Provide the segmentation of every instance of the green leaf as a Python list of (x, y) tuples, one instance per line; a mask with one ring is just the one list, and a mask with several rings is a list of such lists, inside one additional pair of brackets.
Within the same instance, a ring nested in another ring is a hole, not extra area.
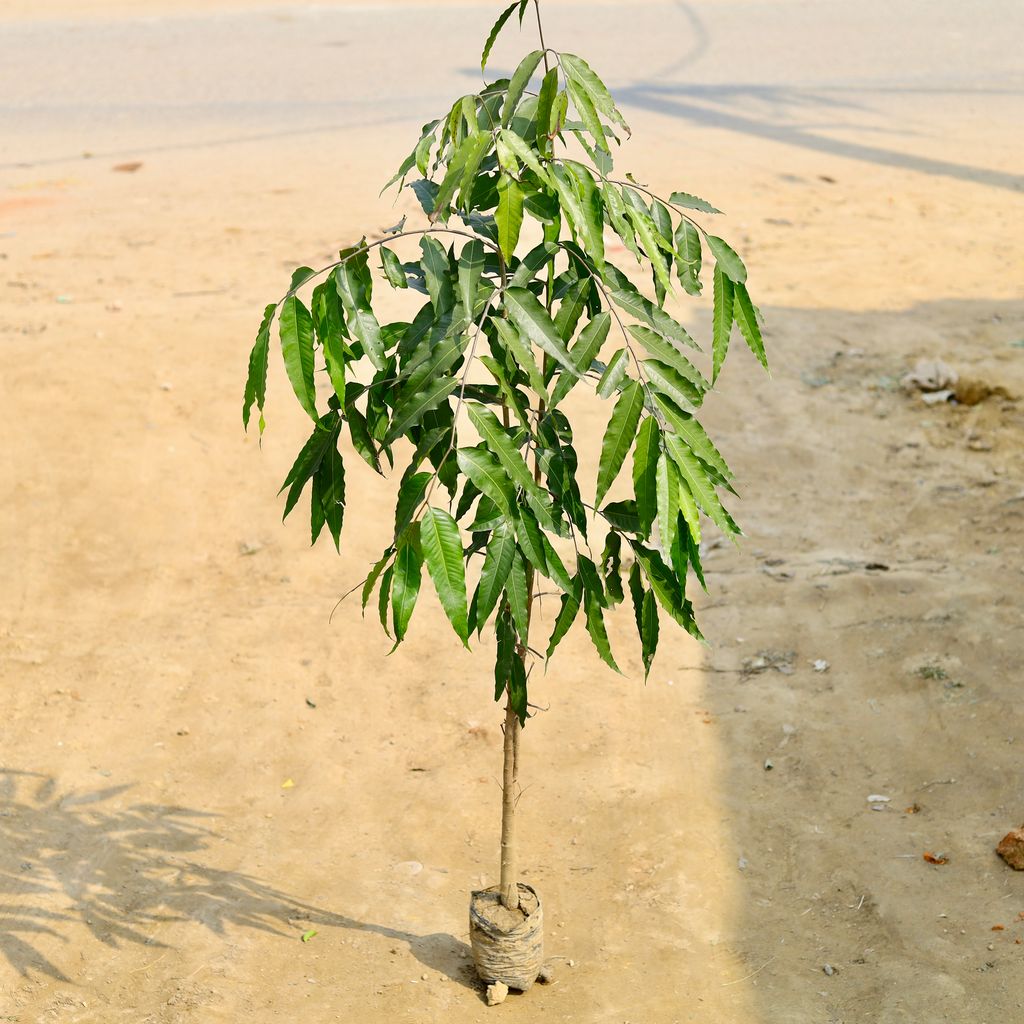
[(521, 726), (525, 725), (528, 714), (527, 676), (524, 663), (520, 657), (516, 656), (512, 661), (508, 687), (509, 704), (519, 720)]
[(498, 204), (496, 218), (499, 245), (506, 262), (510, 261), (518, 243), (523, 221), (523, 193), (517, 181), (508, 174), (503, 173), (498, 179)]
[(404, 639), (420, 589), (423, 559), (419, 538), (420, 523), (416, 522), (409, 526), (399, 542), (395, 559), (391, 591), (391, 598), (394, 633), (397, 645)]
[(588, 590), (585, 597), (587, 628), (596, 650), (603, 661), (616, 672), (622, 674), (612, 654), (603, 615), (602, 606), (596, 595)]
[(520, 330), (524, 337), (555, 359), (569, 372), (579, 376), (579, 372), (556, 328), (550, 316), (533, 293), (524, 288), (512, 288), (507, 289), (505, 296), (505, 305), (510, 318)]
[(508, 474), (489, 452), (478, 448), (460, 448), (457, 453), (457, 463), (460, 469), (479, 490), (493, 501), (504, 517), (512, 517), (515, 500), (514, 488)]
[(386, 635), (391, 637), (391, 633), (388, 628), (388, 612), (394, 576), (394, 563), (385, 570), (382, 577), (378, 597), (378, 614), (381, 625)]
[(690, 221), (684, 218), (677, 225), (674, 236), (674, 241), (677, 254), (676, 266), (678, 279), (686, 292), (692, 295), (699, 295), (702, 289), (700, 274), (702, 263), (702, 251), (699, 231)]
[(684, 377), (676, 369), (656, 360), (643, 360), (641, 365), (651, 387), (665, 395), (678, 405), (684, 408), (700, 406), (702, 399), (702, 392), (689, 380)]
[(628, 354), (627, 349), (623, 348), (616, 351), (610, 359), (597, 387), (599, 397), (607, 399), (616, 391), (624, 376), (627, 366)]
[(566, 90), (575, 107), (586, 130), (591, 136), (595, 145), (606, 152), (611, 151), (609, 146), (600, 117), (591, 97), (587, 91), (578, 81), (571, 77), (566, 77)]
[(385, 246), (381, 246), (382, 267), (390, 284), (397, 289), (404, 289), (408, 288), (408, 282), (400, 261), (395, 252)]
[(634, 317), (664, 336), (688, 346), (699, 349), (699, 347), (681, 325), (639, 292), (629, 279), (611, 264), (606, 264), (605, 279), (608, 283), (610, 294), (617, 305)]
[(609, 312), (602, 312), (592, 319), (580, 333), (570, 353), (576, 370), (574, 374), (560, 373), (551, 395), (550, 408), (554, 408), (568, 393), (581, 377), (587, 373), (607, 338), (610, 327), (611, 320)]
[(730, 280), (737, 284), (743, 284), (746, 280), (746, 269), (740, 257), (726, 242), (717, 236), (707, 235), (706, 239), (715, 257), (716, 264)]
[(476, 310), (476, 301), (485, 262), (484, 248), (481, 241), (475, 239), (466, 243), (461, 254), (458, 267), (458, 278), (460, 295), (465, 315), (468, 320), (473, 318)]
[(537, 126), (537, 141), (538, 147), (543, 154), (547, 156), (551, 154), (551, 137), (554, 133), (555, 129), (552, 123), (552, 116), (555, 98), (558, 92), (559, 80), (557, 67), (553, 67), (545, 74), (539, 91), (536, 122)]
[(645, 680), (648, 678), (657, 649), (659, 638), (659, 620), (655, 594), (649, 590), (644, 596), (642, 605), (640, 634), (642, 650), (642, 658), (645, 669)]
[(543, 401), (548, 402), (548, 394), (543, 375), (534, 357), (532, 349), (528, 341), (520, 334), (519, 329), (508, 320), (496, 318), (493, 323), (507, 349), (514, 357), (516, 362), (526, 373), (532, 386)]
[(460, 315), (445, 323), (446, 318), (437, 324), (404, 367), (399, 378), (407, 379), (404, 388), (410, 394), (421, 390), (450, 370), (462, 354), (466, 339), (463, 330), (466, 325), (459, 306)]
[(643, 256), (635, 241), (635, 233), (625, 214), (625, 208), (622, 196), (614, 184), (606, 183), (602, 187), (602, 194), (611, 225), (618, 235), (627, 249), (634, 255), (638, 262), (642, 262)]
[(637, 562), (641, 567), (658, 601), (674, 620), (693, 634), (695, 627), (690, 603), (683, 599), (679, 581), (666, 564), (659, 553), (631, 540)]
[(513, 661), (517, 660), (516, 651), (516, 638), (508, 608), (499, 610), (496, 622), (496, 638), (495, 683), (494, 700), (499, 700), (508, 687), (511, 677)]
[(599, 504), (619, 473), (624, 460), (635, 438), (644, 402), (643, 390), (639, 382), (633, 381), (623, 391), (615, 406), (604, 436), (599, 464), (596, 499), (594, 504)]
[(265, 425), (263, 415), (266, 393), (267, 374), (269, 354), (270, 329), (277, 304), (271, 304), (266, 306), (256, 340), (250, 354), (249, 367), (243, 402), (243, 426), (247, 429), (252, 405), (256, 404), (260, 414), (259, 426), (261, 435)]
[(361, 596), (361, 607), (364, 614), (378, 579), (390, 561), (391, 557), (394, 552), (393, 548), (389, 547), (384, 553), (380, 560), (373, 566), (364, 583)]
[(303, 446), (290, 469), (278, 493), (288, 488), (289, 492), (286, 498), (283, 519), (291, 512), (307, 482), (312, 478), (329, 449), (336, 442), (338, 421), (337, 414), (332, 411), (328, 413), (318, 421), (312, 433)]
[(513, 482), (524, 490), (529, 503), (542, 522), (554, 524), (549, 498), (538, 486), (524, 459), (494, 415), (490, 411), (475, 403), (468, 403), (467, 410), (471, 421), (490, 451), (496, 456), (499, 462)]
[(727, 481), (733, 478), (733, 474), (725, 460), (713, 443), (701, 424), (693, 417), (666, 401), (659, 395), (656, 400), (668, 423), (675, 432), (702, 461), (715, 470)]
[(713, 369), (712, 382), (716, 381), (727, 355), (734, 312), (734, 284), (723, 272), (720, 266), (716, 266), (714, 273), (713, 296)]
[(525, 642), (529, 629), (529, 576), (522, 553), (517, 549), (513, 554), (512, 564), (506, 584), (506, 591), (519, 635)]
[(740, 529), (721, 503), (712, 483), (697, 457), (688, 449), (676, 435), (668, 434), (665, 439), (668, 450), (682, 478), (700, 507), (719, 527), (725, 533), (733, 535), (741, 535)]
[(342, 457), (332, 442), (314, 476), (314, 495), (312, 504), (320, 503), (320, 514), (315, 514), (311, 511), (313, 542), (315, 542), (321, 523), (326, 522), (335, 544), (336, 549), (340, 551), (340, 534), (343, 523), (345, 507), (345, 471)]
[(527, 508), (520, 508), (515, 518), (515, 532), (520, 549), (525, 555), (530, 563), (542, 574), (547, 575), (548, 571), (543, 534), (536, 520)]
[(642, 580), (642, 573), (639, 564), (635, 559), (629, 573), (628, 583), (631, 596), (635, 620), (638, 636), (642, 638), (643, 628), (643, 599), (646, 592)]
[(669, 202), (674, 205), (682, 208), (691, 209), (711, 214), (719, 214), (723, 211), (718, 210), (705, 200), (690, 194), (682, 192), (673, 192), (670, 197)]
[(390, 443), (402, 436), (413, 426), (418, 423), (427, 412), (438, 407), (456, 388), (458, 382), (451, 376), (442, 376), (428, 383), (422, 390), (411, 393), (404, 393), (396, 404), (393, 417), (385, 438), (385, 443)]
[(443, 608), (457, 635), (468, 649), (468, 622), (466, 585), (462, 543), (459, 528), (453, 517), (444, 510), (428, 507), (424, 513), (420, 525), (420, 537), (422, 550), (428, 570)]
[(313, 328), (311, 315), (303, 303), (292, 294), (283, 302), (279, 323), (280, 339), (286, 371), (296, 397), (312, 419), (317, 420), (314, 373)]
[(482, 52), (481, 61), (481, 70), (484, 70), (491, 51), (498, 35), (513, 12), (520, 4), (520, 0), (514, 0), (500, 15), (492, 27), (486, 41)]
[(406, 529), (423, 500), (428, 485), (433, 475), (427, 472), (419, 472), (406, 477), (401, 482), (396, 503), (394, 533), (397, 539)]
[(475, 611), (475, 628), (479, 634), (496, 605), (510, 573), (516, 545), (512, 529), (507, 522), (502, 521), (492, 532), (488, 544), (474, 601)]
[(648, 416), (643, 421), (638, 432), (633, 454), (633, 480), (637, 511), (641, 526), (641, 534), (646, 537), (649, 533), (657, 513), (657, 496), (656, 483), (657, 467), (661, 444), (661, 431), (654, 416)]
[(558, 246), (547, 242), (543, 242), (528, 252), (518, 264), (509, 282), (512, 287), (524, 287), (533, 279), (540, 268), (546, 265), (558, 251)]
[[(678, 487), (678, 498), (680, 510), (687, 527), (690, 540), (690, 546), (699, 545), (701, 540), (701, 529), (698, 510), (691, 492), (686, 484), (680, 480)], [(702, 584), (704, 585), (703, 576), (700, 568), (699, 559), (694, 563)]]
[(554, 321), (556, 332), (567, 344), (575, 332), (582, 314), (586, 310), (591, 290), (591, 282), (589, 278), (582, 277), (571, 285), (562, 297)]
[(541, 540), (543, 545), (545, 562), (547, 567), (545, 573), (552, 580), (565, 592), (569, 591), (572, 587), (572, 582), (564, 565), (545, 533), (541, 533)]
[(555, 650), (561, 641), (568, 632), (578, 614), (581, 604), (582, 587), (581, 578), (577, 575), (573, 580), (573, 586), (562, 594), (560, 609), (546, 650), (545, 659), (549, 661)]
[(603, 269), (605, 258), (603, 231), (604, 227), (604, 205), (601, 192), (590, 170), (582, 164), (572, 160), (563, 160), (563, 164), (574, 180), (579, 200), (579, 208), (583, 221), (575, 223), (578, 233), (584, 240), (587, 255), (594, 264), (600, 273)]
[(380, 326), (370, 307), (370, 281), (365, 250), (362, 254), (351, 256), (336, 269), (334, 277), (336, 289), (344, 307), (349, 328), (361, 343), (366, 354), (375, 368), (379, 370), (384, 368), (386, 361)]
[(345, 419), (349, 426), (350, 438), (354, 447), (357, 452), (375, 472), (382, 474), (380, 463), (379, 454), (373, 440), (370, 435), (366, 419), (356, 407), (353, 402), (348, 401), (346, 396), (345, 411)]
[(527, 55), (522, 61), (510, 79), (502, 115), (502, 125), (507, 126), (511, 123), (513, 115), (527, 86), (543, 56), (543, 51), (535, 50)]
[(765, 370), (769, 369), (767, 359), (756, 310), (749, 296), (746, 286), (742, 284), (735, 284), (735, 304), (734, 311), (737, 324), (748, 346)]
[(612, 97), (604, 83), (583, 59), (575, 55), (562, 52), (559, 59), (568, 76), (584, 88), (595, 108), (618, 124), (629, 134), (630, 128), (615, 105)]
[(465, 181), (468, 173), (472, 176), (481, 161), (485, 151), (490, 145), (491, 135), (483, 133), (475, 133), (466, 137), (458, 147), (450, 159), (444, 176), (433, 200), (429, 218), (432, 223), (445, 216), (447, 208)]
[(601, 566), (603, 574), (608, 606), (612, 607), (623, 600), (623, 594), (621, 580), (621, 546), (622, 534), (613, 530), (609, 531), (606, 537), (606, 544), (601, 557)]
[(671, 340), (643, 325), (631, 324), (628, 329), (635, 339), (641, 343), (650, 355), (674, 368), (702, 390), (706, 389), (707, 385), (699, 371)]
[(679, 508), (678, 493), (678, 474), (672, 461), (665, 453), (661, 453), (656, 466), (656, 497), (658, 529), (660, 546), (665, 553), (670, 553), (674, 539)]
[(440, 318), (451, 309), (454, 299), (454, 292), (451, 276), (451, 268), (446, 251), (437, 239), (428, 235), (422, 235), (419, 243), (423, 254), (421, 262), (427, 289), (435, 314), (435, 318)]
[(509, 128), (501, 129), (498, 137), (501, 145), (505, 146), (515, 157), (529, 167), (543, 184), (549, 184), (550, 176), (534, 150), (514, 131)]
[(672, 291), (672, 283), (665, 257), (662, 251), (662, 239), (655, 223), (649, 214), (638, 210), (631, 206), (626, 208), (625, 213), (632, 225), (658, 280), (667, 293)]
[(347, 353), (350, 349), (346, 343), (344, 319), (333, 273), (313, 290), (312, 312), (315, 332), (320, 341), (329, 378), (336, 395), (343, 401), (346, 393), (345, 362)]
[(628, 533), (639, 533), (641, 529), (641, 523), (637, 512), (635, 500), (625, 500), (610, 503), (600, 510), (601, 515), (618, 530)]

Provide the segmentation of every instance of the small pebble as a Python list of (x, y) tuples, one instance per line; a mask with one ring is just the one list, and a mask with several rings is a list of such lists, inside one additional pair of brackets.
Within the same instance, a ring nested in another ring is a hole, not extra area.
[(494, 1006), (503, 1003), (507, 997), (509, 990), (507, 986), (499, 981), (487, 986), (486, 997), (487, 1006)]
[(429, 981), (429, 976), (426, 972), (421, 975), (421, 980), (425, 981)]
[(773, 762), (769, 759), (766, 759), (764, 763), (764, 770), (769, 771), (773, 770), (774, 766)]
[(825, 963), (822, 968), (823, 972), (830, 977), (837, 973), (835, 968), (829, 963)]

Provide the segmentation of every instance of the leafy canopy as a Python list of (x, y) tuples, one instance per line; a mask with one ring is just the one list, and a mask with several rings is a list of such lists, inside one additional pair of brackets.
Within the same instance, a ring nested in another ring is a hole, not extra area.
[[(281, 354), (294, 394), (314, 425), (285, 481), (285, 517), (309, 486), (312, 541), (327, 527), (338, 547), (345, 512), (346, 468), (339, 447), (343, 437), (372, 470), (382, 474), (407, 459), (398, 486), (393, 537), (361, 588), (364, 612), (376, 590), (380, 623), (398, 645), (405, 637), (426, 571), (456, 634), (466, 646), (492, 622), (496, 633), (495, 696), (507, 693), (521, 721), (526, 722), (530, 620), (538, 575), (562, 597), (544, 656), (548, 659), (580, 615), (601, 660), (617, 671), (604, 615), (625, 599), (625, 574), (646, 674), (656, 653), (663, 614), (700, 639), (686, 585), (691, 572), (704, 585), (699, 549), (703, 515), (729, 536), (740, 532), (719, 495), (734, 488), (727, 464), (696, 417), (727, 356), (733, 323), (755, 356), (767, 368), (759, 314), (747, 291), (745, 265), (733, 249), (692, 217), (720, 213), (707, 201), (681, 191), (661, 199), (631, 177), (615, 178), (611, 150), (630, 129), (604, 84), (583, 58), (543, 47), (528, 54), (510, 76), (457, 99), (445, 116), (424, 126), (418, 142), (386, 187), (410, 183), (429, 224), (353, 246), (325, 269), (296, 269), (285, 299), (266, 308), (250, 358), (243, 408), (245, 426), (255, 405), (262, 434), (272, 321), (278, 313)], [(595, 486), (581, 487), (572, 424), (560, 406), (581, 385), (610, 404)], [(696, 365), (701, 347), (665, 307), (676, 286), (699, 297), (712, 260), (713, 312), (710, 377)], [(374, 309), (374, 279), (391, 288), (425, 297), (408, 322), (381, 323)], [(516, 0), (501, 14), (484, 47), (482, 67), (507, 20), (537, 0)], [(607, 501), (631, 454), (632, 496)], [(634, 276), (612, 262), (605, 238), (620, 242)], [(418, 258), (402, 258), (393, 246), (418, 238)], [(633, 281), (637, 272), (650, 275), (653, 300)], [(307, 304), (297, 296), (316, 279)]]

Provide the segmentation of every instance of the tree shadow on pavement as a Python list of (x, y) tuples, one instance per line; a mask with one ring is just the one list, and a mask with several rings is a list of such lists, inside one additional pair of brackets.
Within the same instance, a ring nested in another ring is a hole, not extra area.
[(132, 787), (118, 784), (90, 792), (61, 791), (54, 779), (40, 773), (0, 769), (0, 953), (23, 978), (38, 973), (66, 983), (71, 980), (40, 948), (42, 938), (68, 943), (66, 931), (83, 925), (95, 939), (114, 949), (127, 942), (165, 950), (170, 947), (154, 936), (160, 924), (193, 921), (222, 937), (232, 928), (249, 928), (296, 940), (307, 929), (327, 927), (369, 932), (406, 943), (417, 961), (467, 988), (478, 990), (466, 957), (469, 947), (448, 933), (422, 935), (350, 918), (309, 904), (243, 873), (212, 868), (195, 859), (219, 837), (208, 825), (218, 816), (194, 809), (143, 803), (114, 808), (110, 802)]

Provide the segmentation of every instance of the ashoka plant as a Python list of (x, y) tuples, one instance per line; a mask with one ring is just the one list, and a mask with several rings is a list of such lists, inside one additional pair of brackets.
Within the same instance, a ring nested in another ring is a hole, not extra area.
[[(327, 528), (338, 547), (345, 513), (346, 467), (340, 447), (344, 441), (377, 474), (400, 470), (393, 538), (362, 584), (363, 609), (375, 598), (381, 624), (397, 645), (405, 639), (426, 571), (458, 640), (495, 639), (494, 694), (505, 703), (500, 885), (473, 897), (470, 922), (478, 971), (486, 981), (526, 989), (541, 967), (539, 898), (519, 880), (514, 827), (521, 730), (530, 717), (529, 678), (536, 661), (548, 661), (578, 618), (602, 661), (617, 671), (605, 618), (629, 593), (645, 672), (650, 673), (663, 617), (701, 639), (686, 585), (691, 574), (704, 587), (699, 545), (704, 518), (729, 535), (740, 534), (719, 493), (732, 490), (732, 472), (696, 417), (724, 364), (734, 323), (757, 359), (767, 367), (759, 321), (739, 255), (695, 216), (719, 214), (707, 201), (681, 191), (662, 199), (631, 177), (614, 174), (611, 147), (630, 131), (605, 85), (584, 59), (545, 47), (537, 0), (516, 0), (501, 14), (484, 47), (481, 68), (508, 18), (534, 7), (542, 42), (511, 74), (455, 101), (444, 117), (426, 124), (414, 149), (385, 188), (411, 182), (427, 223), (344, 249), (330, 267), (296, 269), (285, 298), (267, 307), (250, 358), (243, 410), (245, 426), (255, 405), (262, 435), (271, 328), (276, 314), (286, 376), (314, 426), (284, 482), (286, 517), (309, 488), (312, 542)], [(610, 406), (596, 481), (580, 481), (573, 426), (562, 405), (574, 388), (585, 388)], [(676, 287), (696, 298), (712, 280), (713, 321), (709, 370), (697, 368), (701, 347), (665, 306)], [(546, 642), (530, 635), (539, 576), (560, 593), (560, 609)], [(374, 284), (412, 295), (409, 321), (381, 323), (374, 309)], [(606, 501), (630, 454), (633, 498)], [(622, 268), (609, 260), (605, 239), (617, 239), (628, 256)]]

